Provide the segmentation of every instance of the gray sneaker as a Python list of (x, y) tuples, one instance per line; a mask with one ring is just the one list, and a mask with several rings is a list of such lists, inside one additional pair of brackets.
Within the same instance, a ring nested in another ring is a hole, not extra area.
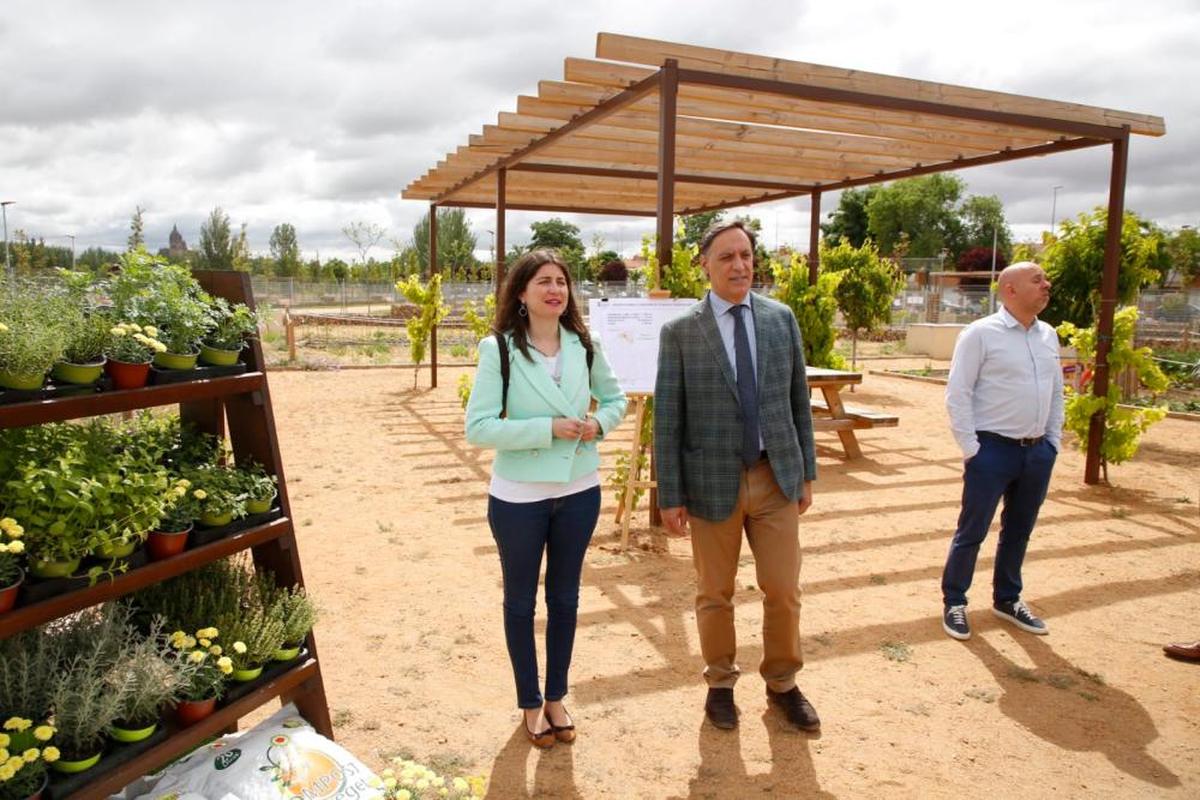
[(1030, 633), (1038, 635), (1048, 635), (1048, 629), (1045, 623), (1030, 611), (1031, 610), (1019, 599), (1008, 603), (996, 603), (993, 607), (993, 613), (999, 618), (1009, 622), (1019, 628)]
[(964, 641), (969, 639), (971, 635), (970, 627), (967, 621), (965, 605), (945, 606), (943, 617), (943, 628), (947, 634), (953, 638)]

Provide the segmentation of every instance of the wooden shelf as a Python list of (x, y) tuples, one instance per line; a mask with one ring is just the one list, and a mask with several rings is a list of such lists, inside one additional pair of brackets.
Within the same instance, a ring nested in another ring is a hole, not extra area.
[(293, 529), (289, 517), (282, 517), (190, 550), (165, 560), (151, 562), (109, 580), (103, 578), (96, 585), (66, 592), (29, 605), (16, 608), (0, 616), (0, 639), (7, 638), (20, 631), (100, 603), (126, 595), (154, 583), (169, 579), (211, 562), (255, 546), (277, 539)]
[[(231, 728), (236, 728), (237, 720), (265, 703), (298, 690), (306, 682), (320, 677), (316, 659), (310, 658), (217, 711), (211, 716), (189, 727), (171, 730), (171, 735), (163, 742), (107, 773), (98, 773), (85, 789), (70, 794), (61, 800), (102, 800), (150, 771), (160, 768)], [(102, 761), (96, 769), (104, 767)]]
[(199, 400), (206, 400), (260, 390), (264, 384), (264, 373), (256, 371), (239, 375), (168, 384), (128, 390), (117, 390), (4, 405), (0, 407), (0, 428), (11, 428), (28, 426)]

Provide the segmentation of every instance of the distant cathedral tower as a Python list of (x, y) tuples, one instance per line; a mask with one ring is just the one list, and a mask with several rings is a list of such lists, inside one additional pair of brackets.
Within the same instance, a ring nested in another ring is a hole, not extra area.
[(177, 226), (173, 226), (172, 230), (169, 236), (169, 240), (168, 255), (174, 259), (182, 259), (189, 250), (184, 239), (178, 230)]

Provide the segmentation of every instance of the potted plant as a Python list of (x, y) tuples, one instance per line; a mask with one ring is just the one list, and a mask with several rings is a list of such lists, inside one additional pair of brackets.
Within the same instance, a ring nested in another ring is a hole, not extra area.
[(150, 365), (154, 355), (166, 351), (166, 346), (157, 339), (157, 329), (152, 326), (141, 326), (134, 323), (125, 322), (114, 325), (109, 329), (110, 337), (105, 351), (108, 358), (105, 369), (113, 380), (114, 387), (118, 389), (130, 389), (144, 387), (148, 380)]
[(231, 304), (223, 298), (213, 298), (208, 310), (212, 326), (202, 342), (200, 360), (207, 364), (219, 366), (229, 366), (237, 363), (238, 357), (246, 339), (257, 333), (258, 323), (257, 314), (243, 303)]
[(147, 549), (152, 560), (161, 560), (180, 554), (186, 549), (187, 539), (200, 512), (199, 503), (190, 490), (191, 485), (188, 480), (180, 478), (175, 480), (168, 492), (168, 496), (159, 520), (150, 533), (147, 542)]
[(20, 292), (0, 286), (0, 389), (31, 391), (41, 389), (46, 374), (64, 352), (66, 337), (61, 322), (44, 304), (43, 299), (30, 292)]
[(58, 762), (60, 752), (51, 742), (55, 733), (54, 727), (45, 723), (36, 725), (28, 718), (13, 716), (6, 720), (0, 733), (0, 750), (11, 755), (0, 766), (0, 800), (39, 800), (47, 783), (46, 765)]
[(129, 688), (113, 681), (110, 674), (113, 666), (108, 658), (99, 658), (94, 655), (95, 645), (91, 645), (66, 660), (62, 666), (59, 679), (51, 694), (51, 700), (57, 732), (57, 743), (62, 757), (50, 767), (65, 774), (82, 772), (94, 766), (102, 755), (108, 731), (120, 714)]
[(262, 672), (264, 665), (271, 661), (284, 642), (284, 630), (282, 620), (271, 614), (262, 602), (261, 596), (251, 593), (238, 611), (227, 619), (222, 627), (226, 634), (226, 641), (233, 666), (231, 677), (235, 681), (246, 682), (256, 679)]
[(127, 558), (147, 537), (161, 517), (171, 491), (165, 468), (154, 468), (131, 462), (130, 453), (124, 452), (115, 456), (107, 470), (92, 473), (91, 478), (95, 483), (92, 502), (95, 514), (93, 526), (95, 536), (92, 554), (99, 558), (113, 560)]
[(236, 470), (215, 464), (206, 464), (189, 471), (186, 476), (193, 487), (192, 495), (199, 503), (200, 515), (199, 522), (206, 527), (221, 527), (228, 524), (233, 520), (246, 516), (245, 496), (241, 487), (241, 480)]
[(77, 450), (69, 448), (47, 467), (32, 461), (17, 466), (14, 477), (4, 484), (4, 515), (20, 520), (23, 529), (27, 562), (30, 573), (40, 578), (68, 577), (78, 568), (80, 561), (96, 544), (92, 528), (94, 509), (91, 500), (95, 482), (80, 472), (81, 458)]
[(14, 608), (23, 578), (22, 557), (25, 545), (22, 539), (25, 530), (11, 517), (0, 518), (0, 588), (0, 613), (6, 612)]
[(53, 364), (51, 375), (56, 381), (76, 385), (88, 385), (97, 381), (103, 372), (106, 359), (105, 350), (110, 336), (111, 322), (99, 313), (86, 314), (81, 308), (73, 307), (64, 321), (66, 332), (65, 348), (62, 357)]
[(194, 369), (200, 351), (199, 342), (211, 326), (206, 298), (189, 274), (162, 281), (156, 294), (145, 306), (145, 311), (153, 318), (165, 348), (154, 357), (154, 365), (164, 369), (185, 370)]
[(219, 630), (212, 626), (198, 629), (194, 635), (178, 629), (168, 637), (168, 646), (163, 653), (167, 662), (183, 670), (186, 678), (180, 690), (175, 707), (175, 719), (182, 726), (192, 725), (210, 715), (215, 708), (215, 702), (223, 695), (226, 678), (233, 670), (232, 660), (223, 653), (222, 646), (218, 644)]
[(276, 661), (290, 661), (297, 657), (309, 633), (317, 622), (318, 610), (301, 585), (290, 587), (274, 587), (270, 592), (270, 614), (279, 620), (283, 629), (283, 644), (271, 657)]
[(120, 715), (111, 728), (110, 734), (113, 739), (126, 743), (144, 740), (155, 732), (163, 708), (176, 702), (192, 679), (197, 665), (184, 659), (169, 658), (170, 646), (167, 638), (161, 634), (162, 619), (155, 619), (152, 623), (148, 635), (135, 640), (119, 661), (114, 672), (114, 681), (127, 687)]
[(268, 473), (264, 467), (256, 462), (252, 462), (246, 467), (238, 466), (237, 471), (240, 481), (240, 488), (245, 497), (246, 510), (248, 514), (259, 514), (269, 511), (277, 493), (277, 481), (276, 477)]

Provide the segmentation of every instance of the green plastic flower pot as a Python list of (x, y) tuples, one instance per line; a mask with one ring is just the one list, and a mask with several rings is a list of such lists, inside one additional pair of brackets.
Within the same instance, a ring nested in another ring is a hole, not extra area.
[(101, 757), (102, 753), (97, 753), (93, 756), (85, 759), (77, 760), (70, 760), (61, 759), (50, 764), (50, 768), (61, 773), (71, 774), (80, 773), (96, 765), (99, 761)]
[(103, 373), (106, 359), (102, 359), (96, 362), (85, 364), (78, 364), (62, 361), (57, 362), (53, 365), (51, 373), (52, 378), (60, 382), (75, 385), (89, 385), (96, 382)]
[(264, 499), (250, 499), (246, 501), (246, 509), (248, 514), (257, 514), (264, 513), (269, 511), (275, 498), (275, 494), (273, 494)]
[(221, 527), (229, 524), (232, 520), (232, 512), (215, 513), (203, 512), (200, 517), (201, 524), (207, 527)]
[(201, 362), (209, 365), (218, 366), (232, 366), (237, 364), (241, 349), (231, 350), (220, 349), (206, 345), (202, 345), (199, 357)]
[(137, 546), (138, 540), (134, 539), (127, 542), (107, 542), (97, 546), (93, 551), (94, 556), (105, 559), (117, 559), (127, 557), (133, 553)]
[(154, 722), (147, 727), (139, 728), (127, 728), (114, 723), (110, 730), (110, 736), (116, 741), (126, 743), (142, 741), (148, 738), (154, 733), (157, 728), (158, 723)]
[(52, 561), (30, 558), (28, 564), (29, 570), (34, 576), (45, 579), (60, 578), (72, 575), (79, 566), (80, 562), (79, 558), (63, 561)]
[(199, 353), (180, 354), (167, 352), (161, 352), (155, 354), (153, 361), (154, 366), (164, 369), (173, 370), (190, 370), (195, 369)]
[(298, 657), (301, 649), (301, 644), (294, 646), (286, 646), (276, 650), (272, 657), (274, 661), (281, 662), (291, 661)]
[(0, 387), (14, 390), (33, 391), (41, 388), (44, 381), (44, 372), (30, 373), (16, 373), (4, 371), (0, 371)]
[(255, 680), (262, 674), (263, 669), (262, 665), (255, 668), (245, 669), (236, 669), (231, 672), (230, 677), (233, 681), (240, 682), (247, 682)]

